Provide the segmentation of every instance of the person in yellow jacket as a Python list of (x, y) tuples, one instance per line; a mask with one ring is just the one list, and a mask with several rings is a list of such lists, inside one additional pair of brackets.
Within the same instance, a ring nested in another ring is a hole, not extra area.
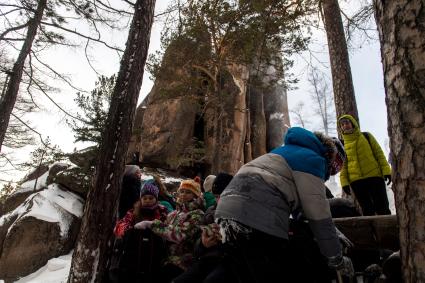
[(340, 180), (342, 188), (347, 194), (351, 194), (350, 186), (362, 209), (364, 215), (382, 215), (391, 214), (388, 199), (386, 192), (386, 180), (388, 185), (391, 183), (391, 169), (380, 146), (371, 133), (362, 133), (356, 120), (350, 115), (342, 115), (338, 120), (338, 125), (344, 141), (344, 145), (347, 156), (347, 161), (345, 162), (340, 174)]

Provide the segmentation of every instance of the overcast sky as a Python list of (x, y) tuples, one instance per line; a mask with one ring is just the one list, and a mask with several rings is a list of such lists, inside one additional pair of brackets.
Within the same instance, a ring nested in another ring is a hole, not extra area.
[[(350, 55), (351, 64), (358, 109), (362, 131), (371, 132), (384, 149), (387, 139), (387, 122), (382, 73), (382, 66), (380, 60), (379, 43), (375, 43), (364, 45), (359, 49), (351, 50)], [(75, 147), (80, 148), (85, 145), (75, 145), (72, 133), (64, 122), (65, 116), (48, 101), (44, 101), (46, 111), (31, 115), (32, 122), (43, 135), (49, 136), (53, 144), (57, 144), (65, 151), (72, 151)], [(58, 49), (51, 52), (45, 57), (51, 64), (61, 71), (70, 75), (78, 85), (87, 90), (93, 89), (97, 76), (95, 72), (89, 68), (82, 52), (72, 49)], [(289, 91), (288, 96), (288, 101), (290, 109), (302, 99), (308, 106), (310, 86), (307, 82), (305, 68), (306, 64), (302, 57), (308, 56), (304, 54), (295, 58), (296, 62), (293, 72), (299, 77), (301, 83), (297, 84), (298, 89)], [(93, 50), (89, 50), (93, 57), (93, 64), (98, 71), (108, 76), (119, 71), (119, 59), (116, 53), (97, 45)], [(326, 42), (326, 35), (319, 31), (314, 34), (316, 42), (313, 47), (316, 56), (323, 63), (316, 65), (331, 78)], [(64, 88), (61, 92), (54, 95), (55, 100), (59, 101), (64, 108), (72, 110), (76, 91), (68, 88)], [(157, 22), (153, 25), (150, 48), (150, 54), (160, 48), (160, 38), (161, 24)], [(139, 104), (148, 93), (153, 85), (147, 72), (145, 72), (139, 101)], [(116, 42), (121, 43), (123, 47), (127, 37), (126, 33), (119, 31), (109, 35)], [(156, 12), (160, 12), (166, 7), (168, 0), (157, 1)], [(28, 152), (22, 151), (21, 156), (28, 156)], [(309, 130), (315, 130), (313, 124)]]

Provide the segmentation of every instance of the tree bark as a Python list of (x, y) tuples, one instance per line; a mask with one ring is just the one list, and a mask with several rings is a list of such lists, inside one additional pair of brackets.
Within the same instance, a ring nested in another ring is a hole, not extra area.
[(425, 0), (408, 0), (392, 1), (374, 0), (376, 20), (380, 38), (388, 116), (388, 127), (392, 160), (393, 178), (397, 212), (400, 229), (399, 233), (401, 246), (402, 272), (404, 278), (403, 282), (425, 282), (425, 206), (423, 205), (425, 197), (425, 142), (425, 22)]
[(359, 120), (354, 90), (347, 46), (338, 0), (322, 0), (321, 4), (324, 18), (324, 24), (326, 32), (331, 66), (332, 78), (336, 112), (337, 117), (346, 114), (351, 114), (358, 122)]
[(22, 78), (23, 70), (25, 65), (25, 61), (32, 48), (32, 45), (37, 33), (38, 27), (42, 19), (47, 0), (39, 0), (34, 16), (30, 21), (25, 39), (17, 59), (13, 66), (9, 81), (7, 85), (7, 89), (4, 95), (0, 99), (0, 153), (9, 123), (10, 117), (16, 101), (18, 95), (20, 83)]
[(112, 232), (115, 221), (117, 207), (120, 194), (122, 173), (124, 168), (126, 154), (132, 130), (135, 111), (140, 90), (149, 46), (151, 29), (154, 14), (155, 0), (138, 0), (135, 5), (135, 10), (120, 68), (109, 111), (106, 129), (102, 136), (98, 163), (94, 180), (94, 185), (89, 192), (84, 211), (80, 233), (74, 253), (68, 282), (101, 282), (106, 273), (112, 240)]

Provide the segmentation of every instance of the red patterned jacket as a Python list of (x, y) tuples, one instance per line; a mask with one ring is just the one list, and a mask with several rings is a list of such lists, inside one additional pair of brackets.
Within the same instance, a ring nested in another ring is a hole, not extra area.
[[(117, 238), (120, 238), (124, 236), (125, 232), (132, 228), (136, 224), (135, 221), (134, 209), (130, 209), (122, 219), (118, 220), (116, 224), (114, 229), (114, 233)], [(156, 208), (152, 210), (142, 209), (142, 219), (139, 221), (148, 220), (155, 220), (157, 219), (161, 221), (165, 221), (167, 217), (167, 208), (159, 204)]]

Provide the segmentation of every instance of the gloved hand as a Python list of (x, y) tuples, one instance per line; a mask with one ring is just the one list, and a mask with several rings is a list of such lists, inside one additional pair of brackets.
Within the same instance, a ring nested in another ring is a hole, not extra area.
[(134, 228), (137, 229), (143, 230), (148, 229), (151, 227), (153, 221), (141, 221), (134, 225)]
[(344, 192), (348, 195), (351, 195), (350, 186), (346, 185), (348, 186), (343, 186), (342, 188)]
[(354, 245), (341, 231), (336, 228), (336, 233), (343, 247), (343, 249), (349, 249), (354, 247)]
[(386, 175), (385, 174), (384, 179), (386, 183), (386, 185), (390, 185), (392, 181), (391, 176), (392, 175)]
[(335, 267), (336, 271), (340, 273), (341, 275), (349, 277), (353, 277), (355, 274), (354, 268), (350, 258), (343, 256), (341, 261), (339, 265)]

